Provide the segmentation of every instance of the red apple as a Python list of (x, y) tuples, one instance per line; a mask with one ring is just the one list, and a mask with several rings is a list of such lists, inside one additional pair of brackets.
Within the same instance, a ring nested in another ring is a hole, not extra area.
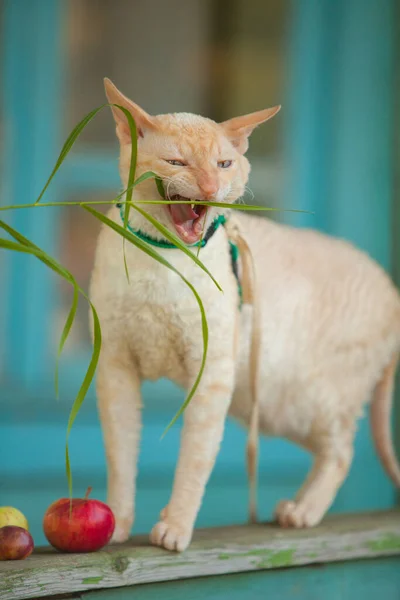
[(28, 531), (22, 527), (10, 525), (0, 528), (0, 560), (19, 560), (27, 558), (32, 552), (34, 547), (34, 543), (32, 537)]
[(92, 488), (89, 488), (84, 498), (76, 498), (71, 500), (67, 498), (60, 499), (50, 505), (45, 514), (43, 522), (43, 527), (46, 538), (53, 547), (61, 551), (74, 553), (81, 552), (90, 552), (98, 550), (105, 546), (110, 541), (115, 525), (114, 515), (110, 507), (101, 501), (87, 498)]

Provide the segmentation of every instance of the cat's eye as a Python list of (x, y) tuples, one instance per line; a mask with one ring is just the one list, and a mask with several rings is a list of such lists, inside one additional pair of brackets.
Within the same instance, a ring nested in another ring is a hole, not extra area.
[(182, 161), (174, 159), (165, 159), (168, 163), (174, 166), (180, 166), (182, 167), (187, 165)]
[(233, 161), (231, 160), (225, 160), (221, 161), (218, 161), (218, 167), (221, 168), (229, 168), (232, 164)]

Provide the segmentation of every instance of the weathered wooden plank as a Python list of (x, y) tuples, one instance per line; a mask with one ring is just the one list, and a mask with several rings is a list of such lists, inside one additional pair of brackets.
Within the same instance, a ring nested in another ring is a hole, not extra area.
[(60, 554), (48, 549), (39, 550), (25, 561), (0, 563), (0, 600), (15, 600), (95, 589), (109, 588), (209, 575), (216, 575), (351, 559), (400, 554), (400, 510), (335, 516), (327, 518), (318, 528), (306, 530), (284, 530), (272, 524), (218, 528), (197, 531), (190, 547), (185, 553), (177, 554), (148, 546), (148, 538), (134, 537), (125, 545), (111, 546), (101, 552), (79, 555)]
[(393, 556), (364, 560), (303, 566), (298, 568), (261, 571), (195, 578), (128, 587), (82, 592), (81, 600), (202, 600), (206, 599), (215, 600), (353, 600), (376, 600), (380, 598), (387, 600), (400, 600), (400, 556)]

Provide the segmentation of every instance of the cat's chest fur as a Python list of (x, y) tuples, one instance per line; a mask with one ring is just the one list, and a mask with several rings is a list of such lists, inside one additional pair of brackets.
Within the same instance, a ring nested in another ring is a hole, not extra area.
[(155, 380), (161, 377), (167, 377), (183, 385), (185, 381), (184, 354), (184, 345), (182, 333), (184, 326), (182, 321), (171, 308), (170, 300), (165, 296), (165, 306), (158, 304), (146, 304), (134, 303), (130, 305), (131, 320), (125, 322), (125, 333), (128, 340), (129, 346), (142, 379)]
[[(121, 238), (103, 229), (102, 235), (103, 239), (99, 245), (91, 285), (91, 296), (98, 310), (104, 337), (107, 343), (120, 343), (121, 338), (125, 340), (142, 379), (153, 380), (166, 377), (183, 386), (187, 385), (189, 376), (187, 365), (189, 359), (191, 367), (198, 370), (203, 352), (203, 343), (201, 317), (199, 306), (193, 294), (178, 274), (159, 264), (153, 258), (145, 256), (141, 251), (127, 245), (126, 254), (129, 277), (129, 284), (124, 269)], [(225, 292), (220, 292), (210, 278), (188, 258), (175, 249), (157, 250), (193, 285), (201, 298), (206, 312), (209, 331), (209, 346), (215, 353), (231, 351), (235, 318), (238, 303), (237, 286), (232, 270), (229, 248), (225, 232), (219, 231), (213, 236), (212, 243), (200, 251), (200, 259), (207, 265), (212, 263), (212, 273)]]

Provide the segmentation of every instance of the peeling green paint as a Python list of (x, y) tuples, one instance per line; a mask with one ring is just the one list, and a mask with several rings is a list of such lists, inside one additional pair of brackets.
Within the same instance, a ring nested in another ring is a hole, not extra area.
[(289, 549), (276, 552), (271, 552), (269, 556), (261, 560), (258, 564), (258, 568), (271, 568), (284, 567), (292, 565), (294, 557), (295, 549)]
[(236, 558), (260, 558), (256, 561), (252, 561), (252, 564), (258, 568), (274, 568), (292, 565), (294, 559), (295, 549), (290, 548), (279, 551), (274, 551), (270, 549), (265, 549), (253, 550), (243, 553), (234, 553), (236, 552), (221, 554), (218, 557), (219, 560), (230, 560)]
[(388, 534), (383, 536), (379, 539), (367, 542), (367, 547), (371, 550), (375, 552), (381, 551), (400, 550), (400, 536), (393, 534)]
[[(327, 563), (343, 559), (388, 555), (400, 555), (400, 538), (399, 511), (394, 511), (393, 516), (388, 513), (381, 516), (358, 515), (349, 521), (336, 521), (320, 530), (310, 530), (302, 532), (280, 531), (278, 536), (273, 530), (270, 538), (258, 529), (244, 528), (238, 539), (231, 533), (222, 533), (219, 539), (211, 529), (210, 535), (196, 542), (187, 554), (178, 556), (143, 545), (142, 539), (136, 547), (134, 540), (130, 546), (112, 548), (93, 554), (81, 555), (78, 560), (73, 556), (38, 550), (32, 559), (15, 563), (0, 563), (0, 596), (14, 597), (30, 585), (36, 594), (50, 595), (60, 591), (58, 582), (54, 582), (54, 572), (66, 586), (63, 592), (67, 595), (70, 576), (73, 575), (77, 591), (92, 589), (97, 592), (106, 586), (137, 585), (139, 576), (140, 582), (165, 581), (173, 577), (187, 577), (181, 573), (190, 573), (188, 577), (213, 575), (215, 571), (215, 562), (219, 562), (218, 571), (222, 574), (262, 570), (271, 571), (275, 568), (290, 568), (297, 564), (322, 562)], [(88, 573), (93, 573), (92, 577), (87, 577)], [(97, 572), (99, 577), (93, 575)]]
[(323, 549), (324, 550), (328, 548), (328, 543), (326, 541), (322, 541), (320, 546), (322, 550)]
[(95, 584), (99, 583), (103, 580), (103, 576), (96, 576), (94, 577), (89, 577), (85, 578), (82, 580), (82, 584)]

